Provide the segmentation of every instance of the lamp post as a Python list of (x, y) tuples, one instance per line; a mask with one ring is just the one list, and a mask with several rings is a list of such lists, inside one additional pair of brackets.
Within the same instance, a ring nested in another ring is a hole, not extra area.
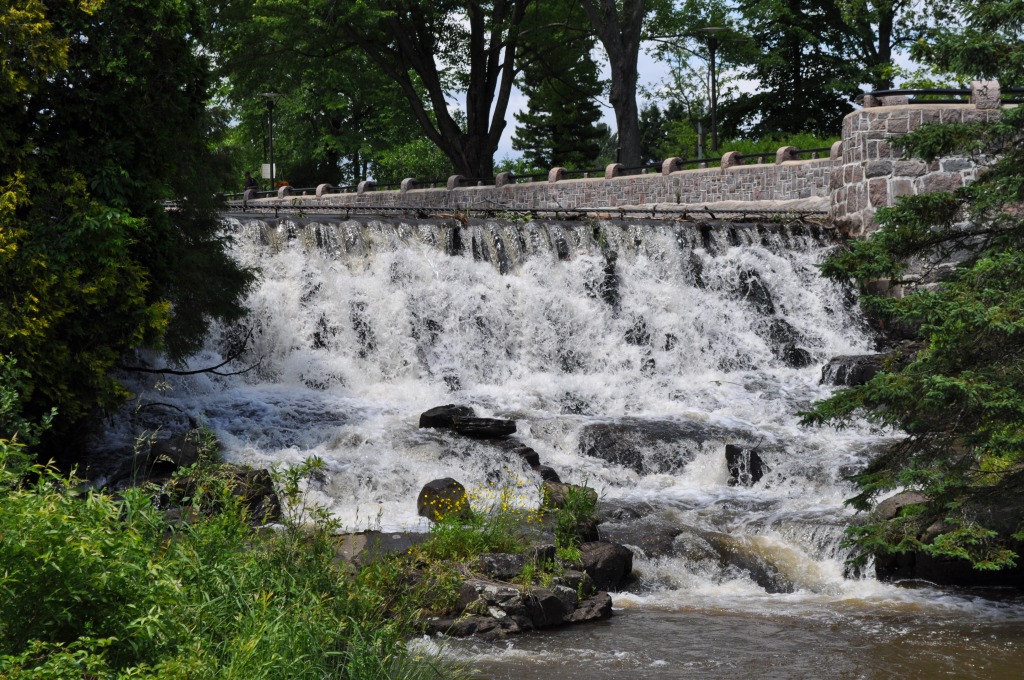
[(268, 112), (269, 140), (268, 148), (269, 153), (270, 177), (270, 189), (275, 189), (275, 168), (274, 157), (273, 134), (273, 114), (276, 101), (283, 95), (275, 92), (265, 92), (258, 95), (266, 100)]
[(710, 74), (710, 94), (712, 151), (718, 152), (717, 101), (717, 86), (716, 63), (715, 57), (719, 41), (718, 34), (729, 29), (716, 26), (705, 27), (697, 30), (707, 36), (710, 56), (709, 66)]

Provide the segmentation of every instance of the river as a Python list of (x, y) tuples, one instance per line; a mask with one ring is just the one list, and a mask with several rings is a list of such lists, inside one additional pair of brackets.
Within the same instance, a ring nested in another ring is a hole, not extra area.
[[(515, 456), (495, 447), (417, 428), (418, 414), (441, 403), (471, 404), (479, 415), (517, 419), (517, 437), (568, 482), (588, 485), (620, 512), (647, 509), (632, 530), (669, 538), (661, 547), (636, 548), (636, 583), (613, 597), (616, 614), (611, 620), (493, 643), (450, 641), (443, 651), (474, 665), (485, 678), (613, 678), (625, 671), (643, 677), (1020, 677), (1024, 664), (1024, 602), (1015, 593), (982, 593), (910, 584), (885, 584), (845, 566), (852, 550), (843, 545), (843, 527), (856, 517), (843, 504), (853, 488), (843, 479), (894, 436), (860, 422), (846, 429), (800, 427), (797, 414), (835, 389), (820, 383), (822, 366), (831, 356), (872, 352), (873, 342), (849, 289), (820, 279), (815, 266), (834, 245), (822, 225), (647, 221), (532, 222), (376, 219), (331, 220), (311, 218), (227, 218), (236, 258), (260, 270), (260, 281), (248, 300), (251, 313), (240, 325), (216, 329), (194, 367), (216, 364), (251, 331), (244, 361), (256, 366), (244, 375), (176, 377), (143, 387), (142, 398), (174, 404), (203, 416), (224, 443), (228, 458), (256, 466), (293, 463), (315, 454), (327, 461), (327, 478), (308, 490), (311, 499), (328, 507), (347, 529), (426, 530), (413, 502), (423, 483), (454, 476), (468, 488), (515, 488), (524, 506), (535, 502), (539, 478)], [(765, 475), (751, 486), (732, 485), (723, 453), (727, 443), (758, 453)]]

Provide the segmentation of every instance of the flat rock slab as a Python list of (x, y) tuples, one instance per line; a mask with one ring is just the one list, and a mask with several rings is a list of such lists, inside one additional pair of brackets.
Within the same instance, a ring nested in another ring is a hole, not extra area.
[(516, 424), (514, 420), (487, 418), (463, 417), (454, 417), (452, 429), (461, 435), (476, 439), (498, 439), (508, 437), (516, 432)]
[(429, 534), (408, 532), (400, 533), (387, 533), (375, 531), (368, 531), (359, 533), (347, 534), (336, 537), (337, 544), (336, 553), (336, 559), (361, 567), (378, 560), (384, 556), (405, 553), (411, 548), (424, 542), (429, 538)]

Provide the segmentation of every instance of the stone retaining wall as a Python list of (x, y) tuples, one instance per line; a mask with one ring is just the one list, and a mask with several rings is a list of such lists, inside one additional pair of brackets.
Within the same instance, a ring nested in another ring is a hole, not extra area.
[(844, 119), (841, 155), (831, 179), (831, 216), (836, 225), (856, 237), (865, 237), (875, 226), (875, 213), (879, 207), (890, 206), (901, 196), (942, 191), (952, 191), (974, 180), (979, 168), (974, 158), (963, 156), (936, 159), (930, 163), (907, 157), (890, 143), (891, 139), (932, 123), (950, 123), (989, 122), (1000, 116), (1000, 108), (984, 108), (968, 105), (915, 104), (863, 109), (850, 114)]
[(619, 166), (612, 164), (601, 178), (565, 179), (564, 168), (552, 168), (547, 181), (514, 183), (506, 173), (500, 174), (495, 185), (462, 187), (458, 177), (449, 178), (448, 187), (416, 189), (414, 179), (403, 180), (401, 189), (374, 191), (371, 182), (363, 182), (357, 192), (331, 194), (326, 184), (317, 189), (317, 196), (289, 196), (290, 187), (282, 187), (276, 198), (248, 199), (249, 205), (324, 208), (400, 208), (429, 211), (504, 210), (512, 211), (596, 209), (659, 204), (710, 205), (732, 200), (750, 203), (788, 201), (816, 198), (829, 199), (831, 220), (852, 236), (864, 237), (874, 229), (877, 208), (892, 205), (900, 196), (955, 189), (975, 179), (979, 167), (974, 158), (959, 156), (927, 162), (905, 158), (889, 141), (929, 123), (993, 121), (1000, 113), (1000, 96), (998, 82), (972, 82), (972, 104), (907, 104), (904, 97), (865, 98), (865, 108), (851, 113), (843, 121), (843, 140), (833, 145), (828, 159), (795, 160), (795, 148), (780, 148), (774, 164), (745, 165), (737, 152), (725, 153), (720, 168), (680, 170), (680, 159), (667, 159), (660, 174), (619, 176)]

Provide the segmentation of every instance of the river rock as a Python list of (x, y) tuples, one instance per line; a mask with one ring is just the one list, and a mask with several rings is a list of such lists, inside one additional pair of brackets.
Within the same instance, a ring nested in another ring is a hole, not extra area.
[(831, 359), (822, 367), (820, 383), (825, 384), (851, 387), (864, 384), (876, 375), (882, 368), (885, 355), (880, 354), (860, 355), (838, 356)]
[(731, 444), (727, 444), (725, 448), (726, 461), (730, 476), (729, 485), (750, 487), (757, 483), (764, 475), (765, 466), (757, 449), (750, 449)]
[(427, 533), (366, 531), (356, 533), (340, 535), (335, 538), (336, 544), (335, 555), (339, 561), (362, 567), (377, 561), (386, 556), (393, 555), (401, 555), (407, 553), (409, 549), (426, 541), (431, 536)]
[(599, 527), (604, 540), (636, 548), (647, 558), (655, 558), (675, 555), (675, 539), (683, 529), (677, 522), (658, 514), (640, 517), (633, 517), (622, 521), (606, 522)]
[(458, 417), (475, 417), (475, 412), (472, 407), (452, 404), (434, 407), (425, 412), (420, 415), (419, 424), (419, 428), (437, 428), (450, 429), (454, 427), (454, 419)]
[(904, 491), (896, 494), (882, 501), (875, 507), (874, 512), (876, 518), (883, 520), (889, 520), (898, 517), (904, 507), (923, 503), (927, 501), (927, 497), (923, 494), (913, 491)]
[(493, 553), (481, 554), (477, 559), (476, 570), (499, 581), (511, 581), (520, 575), (529, 561), (528, 556), (521, 554)]
[(580, 549), (582, 556), (583, 569), (590, 576), (598, 590), (620, 590), (628, 581), (632, 573), (633, 553), (624, 546), (608, 542), (596, 541), (581, 544)]
[(671, 473), (680, 471), (691, 461), (702, 444), (716, 435), (708, 429), (695, 424), (664, 420), (646, 420), (630, 418), (615, 422), (587, 424), (583, 427), (579, 436), (579, 450), (584, 455), (605, 460), (632, 470), (639, 474), (662, 473)]
[[(232, 494), (240, 499), (252, 524), (266, 524), (278, 522), (281, 518), (281, 504), (275, 490), (271, 473), (266, 469), (258, 469), (232, 464), (224, 464), (218, 467), (217, 477), (225, 480)], [(198, 480), (188, 475), (169, 480), (163, 489), (162, 498), (172, 506), (168, 511), (170, 517), (181, 516), (179, 504), (183, 499), (195, 498)]]
[(580, 602), (577, 608), (565, 618), (565, 622), (570, 623), (575, 623), (607, 619), (612, 616), (612, 600), (610, 596), (607, 592), (598, 592), (593, 596)]
[(418, 515), (425, 517), (432, 521), (438, 521), (453, 512), (462, 514), (470, 509), (464, 486), (453, 478), (444, 478), (430, 481), (421, 489), (417, 499), (417, 509)]
[(452, 418), (452, 429), (461, 435), (476, 439), (501, 439), (516, 433), (516, 424), (514, 420), (504, 419), (468, 417), (457, 416)]

